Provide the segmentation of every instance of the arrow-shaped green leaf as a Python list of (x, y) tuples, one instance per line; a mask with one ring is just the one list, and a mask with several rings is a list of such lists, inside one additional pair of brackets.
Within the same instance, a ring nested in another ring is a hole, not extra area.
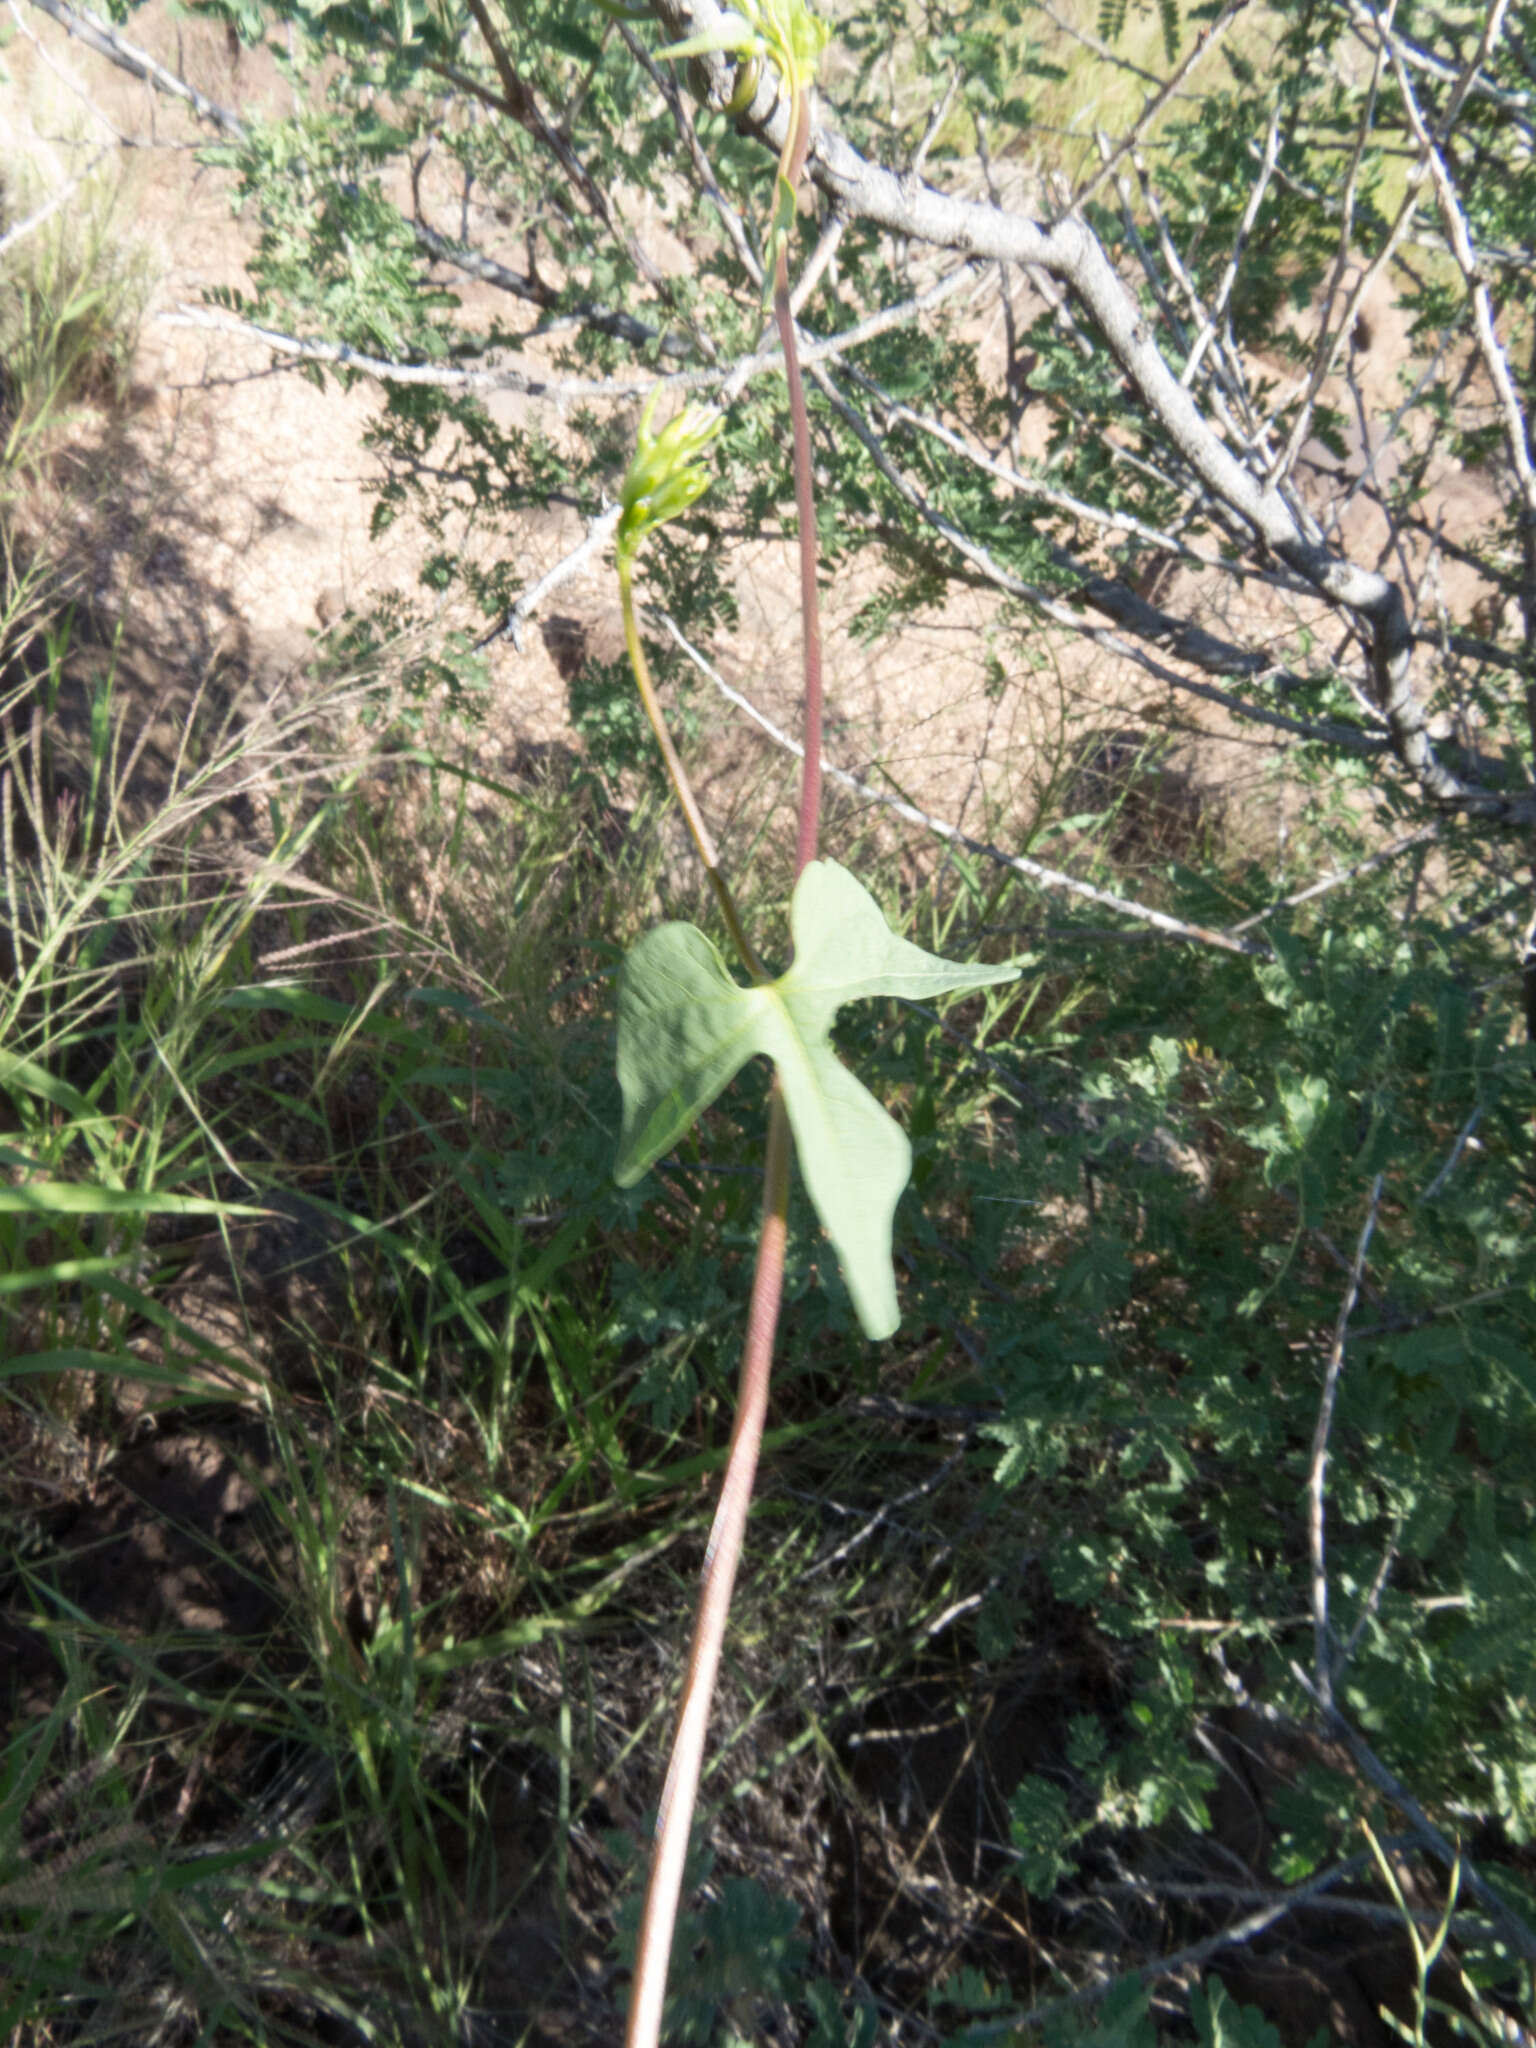
[(899, 1322), (891, 1255), (891, 1219), (910, 1170), (910, 1147), (902, 1130), (836, 1056), (827, 1036), (838, 1008), (858, 998), (888, 995), (916, 998), (1013, 979), (1017, 969), (943, 961), (892, 933), (875, 901), (853, 876), (833, 862), (812, 862), (801, 875), (790, 906), (795, 963), (773, 983), (747, 989), (734, 982), (714, 944), (691, 924), (669, 923), (644, 936), (625, 958), (618, 994), (618, 1072), (625, 1110), (615, 1179), (631, 1186), (674, 1144), (752, 1056), (767, 1055), (777, 1066), (807, 1190), (838, 1254), (861, 1325), (871, 1339), (890, 1336)]

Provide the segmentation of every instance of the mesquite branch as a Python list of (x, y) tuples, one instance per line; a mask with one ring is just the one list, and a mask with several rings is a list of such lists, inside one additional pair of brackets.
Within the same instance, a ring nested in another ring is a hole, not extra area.
[[(1088, 222), (1072, 213), (1048, 226), (998, 204), (947, 195), (915, 176), (902, 176), (864, 158), (829, 122), (815, 125), (806, 173), (844, 214), (879, 225), (889, 233), (1001, 264), (1039, 270), (1064, 285), (1085, 308), (1148, 415), (1155, 419), (1198, 484), (1247, 532), (1252, 548), (1274, 559), (1355, 623), (1367, 647), (1373, 700), (1384, 716), (1393, 752), (1426, 796), (1439, 804), (1491, 815), (1511, 816), (1517, 808), (1506, 795), (1470, 783), (1439, 757), (1412, 674), (1414, 636), (1402, 589), (1391, 578), (1336, 551), (1278, 484), (1255, 472), (1229, 447), (1164, 355), (1155, 333)], [(790, 137), (794, 113), (772, 77), (763, 77), (741, 123), (777, 152)], [(653, 0), (653, 11), (671, 35), (711, 35), (726, 17), (716, 0)], [(725, 59), (705, 59), (713, 103), (724, 106), (736, 86), (734, 69)]]

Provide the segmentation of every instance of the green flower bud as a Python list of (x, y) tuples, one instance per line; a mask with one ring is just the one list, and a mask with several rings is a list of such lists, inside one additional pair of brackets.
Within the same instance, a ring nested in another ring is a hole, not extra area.
[(635, 454), (622, 487), (618, 547), (621, 555), (631, 559), (650, 530), (686, 512), (706, 492), (711, 478), (701, 458), (722, 424), (721, 416), (689, 404), (654, 435), (650, 425), (661, 393), (658, 386), (647, 402), (639, 424)]

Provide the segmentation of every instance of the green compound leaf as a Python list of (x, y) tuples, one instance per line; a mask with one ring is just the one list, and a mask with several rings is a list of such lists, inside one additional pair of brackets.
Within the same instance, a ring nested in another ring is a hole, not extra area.
[(899, 1321), (891, 1254), (891, 1220), (910, 1171), (910, 1145), (898, 1125), (835, 1055), (827, 1035), (840, 1006), (874, 995), (916, 998), (1011, 980), (1019, 970), (945, 961), (891, 933), (876, 902), (856, 879), (836, 863), (818, 860), (807, 867), (796, 885), (790, 913), (795, 963), (773, 983), (745, 989), (732, 979), (715, 945), (691, 924), (669, 923), (642, 937), (625, 959), (618, 992), (618, 1073), (625, 1109), (615, 1179), (631, 1186), (677, 1141), (751, 1057), (765, 1054), (779, 1070), (801, 1168), (815, 1209), (836, 1250), (863, 1330), (874, 1340), (892, 1335)]

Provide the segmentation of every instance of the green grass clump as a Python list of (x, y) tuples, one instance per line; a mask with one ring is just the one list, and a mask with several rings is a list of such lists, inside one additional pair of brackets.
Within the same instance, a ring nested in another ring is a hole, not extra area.
[(127, 396), (140, 323), (148, 295), (148, 270), (124, 226), (121, 192), (108, 176), (90, 166), (62, 192), (47, 192), (31, 167), (16, 158), (0, 170), (5, 243), (0, 250), (0, 379), (0, 473), (28, 467), (82, 402), (118, 406)]

